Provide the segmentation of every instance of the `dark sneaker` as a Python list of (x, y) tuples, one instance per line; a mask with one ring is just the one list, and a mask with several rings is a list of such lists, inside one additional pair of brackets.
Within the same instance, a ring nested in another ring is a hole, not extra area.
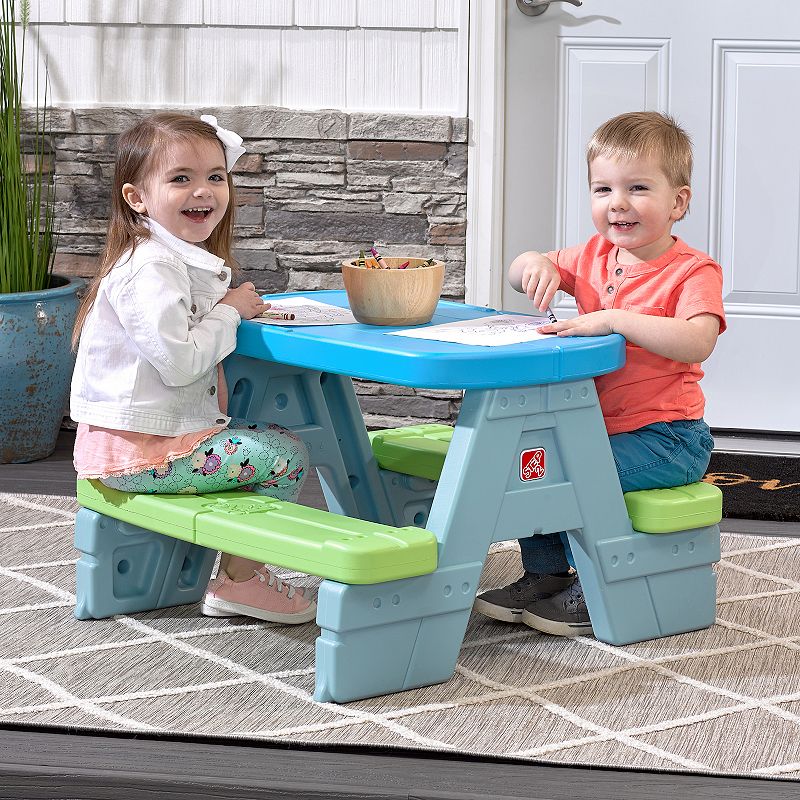
[(580, 580), (575, 580), (570, 587), (559, 593), (529, 604), (522, 613), (521, 622), (539, 631), (553, 635), (566, 637), (584, 635), (592, 635), (593, 631)]
[(477, 597), (474, 603), (474, 610), (496, 620), (514, 623), (522, 622), (522, 615), (525, 608), (533, 603), (563, 591), (575, 581), (576, 577), (574, 573), (566, 576), (532, 573), (525, 573), (519, 580), (504, 587), (484, 592)]

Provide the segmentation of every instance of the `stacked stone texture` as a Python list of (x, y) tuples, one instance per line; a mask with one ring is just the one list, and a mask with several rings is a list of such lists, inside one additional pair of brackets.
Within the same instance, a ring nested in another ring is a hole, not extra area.
[[(186, 110), (190, 114), (215, 113), (221, 124), (243, 135), (248, 151), (233, 169), (237, 195), (235, 255), (241, 268), (241, 280), (251, 280), (261, 292), (307, 291), (342, 288), (340, 261), (374, 245), (385, 255), (434, 257), (447, 263), (443, 298), (464, 300), (467, 160), (466, 119), (448, 117), (296, 111), (269, 107)], [(56, 153), (57, 215), (60, 232), (56, 264), (57, 273), (93, 276), (106, 229), (116, 135), (151, 110), (108, 108), (54, 109), (50, 119)], [(415, 389), (356, 381), (356, 389), (369, 427), (388, 427), (425, 421), (454, 421), (461, 395), (455, 391)]]

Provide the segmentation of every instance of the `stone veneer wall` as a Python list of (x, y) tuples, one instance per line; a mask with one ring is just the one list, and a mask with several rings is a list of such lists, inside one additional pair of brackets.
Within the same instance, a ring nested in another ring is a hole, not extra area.
[[(385, 255), (433, 256), (447, 263), (443, 297), (463, 301), (466, 215), (467, 122), (464, 118), (348, 113), (329, 111), (310, 112), (268, 107), (212, 109), (222, 125), (243, 135), (248, 151), (233, 169), (237, 192), (236, 256), (245, 276), (263, 292), (301, 291), (342, 288), (339, 261), (375, 243)], [(81, 109), (54, 109), (51, 118), (56, 167), (59, 237), (56, 272), (91, 277), (104, 242), (116, 135), (149, 110), (105, 107)], [(455, 421), (461, 392), (417, 389), (355, 381), (360, 402), (369, 427), (385, 427), (424, 421)]]

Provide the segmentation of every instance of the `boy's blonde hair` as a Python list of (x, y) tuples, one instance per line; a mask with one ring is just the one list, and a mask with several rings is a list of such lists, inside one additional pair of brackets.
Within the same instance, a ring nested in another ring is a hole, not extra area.
[(646, 157), (657, 159), (662, 170), (673, 187), (690, 186), (692, 169), (692, 144), (689, 135), (670, 116), (652, 111), (624, 113), (607, 121), (596, 130), (587, 146), (587, 164), (590, 170), (592, 161), (599, 156), (624, 160)]

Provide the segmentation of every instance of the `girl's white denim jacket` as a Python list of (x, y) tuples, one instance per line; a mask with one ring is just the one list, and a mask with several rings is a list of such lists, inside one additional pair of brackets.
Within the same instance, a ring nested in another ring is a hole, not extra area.
[(234, 307), (218, 303), (230, 286), (231, 272), (223, 260), (198, 247), (178, 239), (153, 220), (147, 220), (152, 236), (124, 255), (101, 281), (96, 299), (82, 329), (71, 390), (70, 413), (73, 420), (101, 427), (167, 436), (181, 435), (228, 423), (230, 419), (219, 411), (217, 363), (234, 350), (240, 315)]

